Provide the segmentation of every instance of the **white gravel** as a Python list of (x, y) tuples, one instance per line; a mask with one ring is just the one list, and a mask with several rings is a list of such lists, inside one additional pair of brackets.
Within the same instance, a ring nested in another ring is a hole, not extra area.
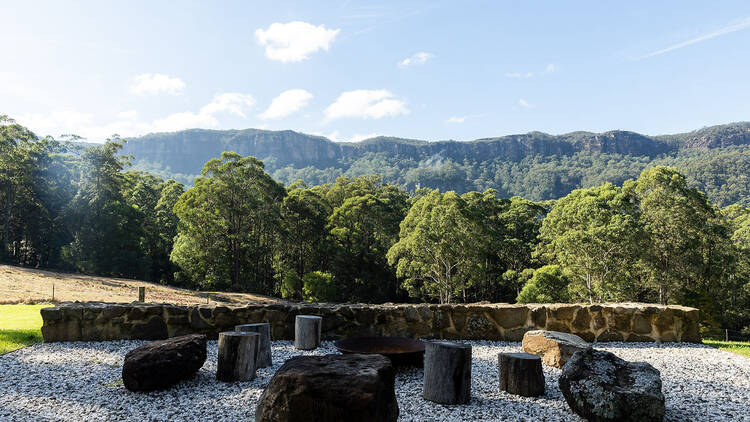
[[(39, 344), (0, 356), (0, 421), (28, 421), (39, 420), (62, 421), (99, 421), (132, 420), (137, 421), (196, 420), (226, 421), (253, 420), (257, 401), (274, 373), (287, 358), (297, 355), (336, 353), (332, 343), (325, 342), (321, 348), (310, 352), (297, 351), (289, 341), (272, 342), (274, 367), (259, 369), (255, 381), (239, 383), (222, 383), (215, 380), (217, 345), (214, 340), (208, 343), (208, 359), (196, 378), (166, 391), (150, 393), (129, 393), (121, 383), (121, 367), (125, 353), (146, 342), (140, 341), (115, 341), (111, 342), (82, 342)], [(676, 343), (655, 344), (601, 343), (598, 348), (610, 351), (627, 360), (649, 362), (661, 372), (667, 410), (666, 420), (707, 420), (750, 421), (750, 358), (699, 345)], [(544, 366), (546, 393), (540, 398), (523, 398), (498, 391), (497, 356), (498, 352), (520, 352), (520, 343), (477, 341), (473, 344), (472, 401), (467, 406), (444, 406), (421, 399), (422, 369), (401, 370), (396, 376), (396, 392), (402, 421), (481, 421), (485, 420), (524, 421), (574, 421), (582, 420), (570, 411), (557, 385), (560, 370)]]

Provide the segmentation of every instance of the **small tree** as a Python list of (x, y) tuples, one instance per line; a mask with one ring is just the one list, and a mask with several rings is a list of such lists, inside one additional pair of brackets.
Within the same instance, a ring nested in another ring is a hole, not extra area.
[(517, 302), (522, 303), (543, 303), (570, 302), (570, 297), (568, 290), (568, 286), (570, 282), (570, 278), (569, 274), (565, 273), (561, 267), (557, 265), (546, 265), (534, 271), (532, 278), (525, 284), (517, 298)]
[(302, 279), (303, 284), (302, 291), (303, 297), (306, 302), (331, 302), (335, 300), (336, 294), (336, 287), (334, 283), (334, 276), (329, 273), (316, 271), (305, 274), (305, 275)]
[(281, 289), (282, 298), (287, 299), (299, 299), (302, 288), (303, 283), (302, 279), (298, 276), (296, 272), (292, 270), (290, 270), (285, 273), (284, 278), (282, 282)]

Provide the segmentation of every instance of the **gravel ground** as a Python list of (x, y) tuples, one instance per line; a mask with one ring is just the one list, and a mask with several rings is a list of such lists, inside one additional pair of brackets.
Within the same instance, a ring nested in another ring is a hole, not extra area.
[[(96, 421), (135, 420), (139, 421), (192, 420), (230, 421), (253, 420), (256, 403), (274, 373), (286, 359), (295, 355), (336, 353), (332, 343), (327, 342), (313, 352), (298, 352), (289, 341), (273, 342), (273, 367), (259, 369), (255, 381), (239, 383), (222, 383), (215, 380), (217, 343), (211, 340), (208, 345), (208, 359), (196, 378), (167, 391), (148, 393), (129, 393), (121, 383), (121, 366), (126, 352), (146, 342), (140, 341), (116, 341), (112, 342), (82, 342), (39, 344), (0, 356), (0, 421), (48, 420), (53, 421)], [(674, 343), (657, 344), (603, 343), (598, 348), (610, 351), (627, 360), (649, 362), (661, 372), (667, 409), (667, 420), (707, 420), (750, 421), (750, 359), (701, 345)], [(473, 341), (472, 400), (467, 406), (443, 406), (421, 399), (422, 369), (400, 370), (396, 378), (396, 392), (402, 421), (474, 421), (493, 420), (516, 421), (575, 421), (582, 420), (570, 411), (557, 385), (560, 370), (544, 366), (546, 394), (533, 400), (498, 392), (497, 357), (498, 352), (520, 352), (520, 343)]]

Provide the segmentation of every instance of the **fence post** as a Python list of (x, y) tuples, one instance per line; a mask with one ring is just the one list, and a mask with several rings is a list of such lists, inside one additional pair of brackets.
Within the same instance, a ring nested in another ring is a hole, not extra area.
[(55, 285), (53, 281), (52, 290), (52, 301), (56, 300), (55, 299)]
[(139, 286), (141, 287), (138, 287), (138, 301), (141, 302), (145, 302), (145, 289), (147, 289), (143, 286)]
[(729, 341), (728, 330), (729, 329), (725, 329), (725, 341), (727, 342)]

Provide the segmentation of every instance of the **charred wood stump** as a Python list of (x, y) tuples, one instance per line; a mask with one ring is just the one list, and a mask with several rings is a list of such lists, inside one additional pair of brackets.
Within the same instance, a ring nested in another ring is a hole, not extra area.
[(295, 321), (295, 348), (302, 350), (312, 350), (317, 348), (320, 344), (322, 324), (322, 317), (309, 315), (297, 315)]
[(471, 345), (444, 341), (425, 342), (423, 399), (443, 404), (466, 404), (470, 402), (471, 388)]
[(511, 394), (529, 397), (534, 397), (542, 395), (545, 390), (545, 381), (542, 369), (541, 357), (537, 355), (526, 353), (499, 353), (498, 359), (500, 390), (505, 391)]
[(253, 332), (259, 334), (259, 347), (256, 356), (255, 368), (261, 368), (270, 367), (272, 364), (272, 356), (270, 338), (270, 323), (253, 323), (251, 324), (244, 324), (235, 326), (235, 331), (244, 332)]
[(235, 381), (248, 381), (255, 378), (255, 362), (259, 344), (259, 334), (250, 332), (231, 331), (219, 333), (218, 350), (217, 380), (230, 382)]

